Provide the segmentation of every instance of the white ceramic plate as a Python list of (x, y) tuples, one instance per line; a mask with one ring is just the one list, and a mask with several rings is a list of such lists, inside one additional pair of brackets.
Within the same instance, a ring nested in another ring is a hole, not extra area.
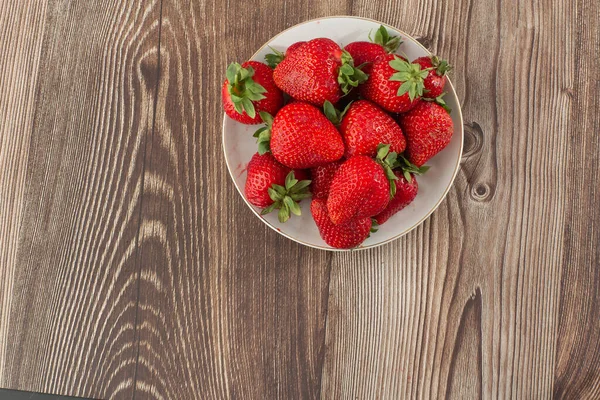
[[(411, 204), (392, 217), (357, 249), (367, 249), (387, 243), (404, 235), (420, 224), (437, 208), (448, 192), (458, 171), (463, 147), (463, 124), (460, 106), (452, 84), (448, 80), (445, 99), (452, 111), (452, 117), (454, 124), (454, 134), (448, 146), (426, 164), (432, 167), (426, 174), (418, 178), (419, 190), (417, 197)], [(264, 216), (260, 216), (260, 209), (248, 203), (244, 195), (244, 187), (246, 179), (246, 165), (257, 150), (256, 140), (252, 135), (261, 125), (244, 125), (235, 121), (224, 115), (223, 126), (223, 148), (228, 169), (237, 189), (252, 212), (272, 229), (293, 240), (311, 247), (328, 250), (339, 250), (330, 247), (322, 240), (310, 212), (310, 199), (301, 201), (302, 217), (294, 216), (284, 224), (279, 223), (276, 212)], [(311, 20), (292, 27), (280, 33), (259, 49), (251, 59), (264, 62), (264, 56), (270, 52), (268, 45), (283, 52), (290, 45), (299, 41), (306, 41), (320, 37), (327, 37), (337, 42), (342, 47), (353, 41), (366, 41), (370, 32), (376, 30), (383, 23), (361, 18), (341, 16)], [(404, 41), (398, 52), (406, 54), (410, 60), (432, 54), (414, 39), (402, 31), (383, 24), (391, 34), (400, 35)]]

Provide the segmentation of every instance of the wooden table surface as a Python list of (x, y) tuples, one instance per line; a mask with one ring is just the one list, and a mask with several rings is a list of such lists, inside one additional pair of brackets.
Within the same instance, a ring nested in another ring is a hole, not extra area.
[[(260, 8), (250, 2), (206, 0), (0, 0), (0, 387), (101, 398), (212, 399), (268, 399), (533, 398), (600, 399), (600, 62), (600, 3), (594, 0), (502, 1), (482, 0), (377, 2), (365, 0), (260, 1)], [(222, 154), (220, 88), (227, 62), (245, 59), (272, 36), (295, 24), (314, 17), (342, 14), (370, 17), (403, 29), (456, 66), (452, 76), (465, 116), (465, 152), (455, 184), (440, 208), (421, 226), (395, 242), (369, 251), (337, 254), (306, 248), (275, 233), (250, 213), (229, 178)]]

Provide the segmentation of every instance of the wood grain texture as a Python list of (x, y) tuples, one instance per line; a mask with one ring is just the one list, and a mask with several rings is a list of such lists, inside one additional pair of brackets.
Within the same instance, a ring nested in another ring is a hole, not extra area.
[(570, 86), (563, 87), (564, 93), (570, 97), (572, 105), (569, 117), (571, 124), (566, 142), (567, 147), (565, 164), (582, 167), (567, 169), (565, 180), (566, 191), (568, 195), (565, 209), (563, 239), (562, 277), (555, 362), (554, 397), (564, 399), (572, 398), (587, 399), (600, 399), (600, 248), (598, 244), (600, 240), (600, 211), (597, 205), (600, 201), (600, 141), (598, 133), (600, 129), (600, 101), (596, 95), (600, 89), (600, 82), (593, 77), (600, 75), (600, 65), (592, 60), (600, 51), (600, 6), (599, 2), (578, 1), (575, 8), (577, 29), (574, 33), (573, 54), (572, 62), (575, 73)]
[(36, 83), (37, 81), (46, 11), (46, 2), (40, 2), (29, 8), (25, 2), (1, 2), (0, 7), (0, 47), (2, 56), (0, 58), (0, 93), (9, 95), (0, 95), (0, 172), (0, 384), (2, 386), (6, 368), (6, 354), (8, 350), (10, 326), (11, 320), (9, 316), (13, 298), (13, 290), (17, 256), (18, 240), (25, 197), (24, 192), (29, 143), (32, 130)]
[[(0, 127), (0, 387), (107, 398), (176, 399), (333, 398), (575, 398), (600, 398), (600, 272), (598, 186), (600, 127), (596, 54), (600, 51), (600, 3), (587, 0), (507, 3), (489, 0), (378, 2), (351, 0), (332, 3), (261, 0), (261, 7), (245, 8), (240, 0), (178, 0), (77, 2), (52, 0), (35, 2), (0, 2), (0, 117), (7, 122)], [(378, 249), (339, 255), (305, 248), (271, 231), (248, 211), (229, 178), (222, 155), (220, 89), (226, 64), (246, 58), (277, 32), (310, 18), (342, 14), (371, 17), (401, 28), (456, 65), (452, 78), (461, 101), (465, 123), (465, 151), (459, 175), (447, 198), (433, 216), (407, 236)]]
[(170, 1), (163, 4), (160, 49), (160, 81), (154, 134), (149, 144), (146, 160), (144, 195), (140, 233), (141, 269), (139, 336), (139, 360), (136, 378), (136, 396), (163, 398), (315, 398), (319, 397), (324, 340), (330, 255), (298, 245), (274, 233), (248, 211), (229, 178), (222, 153), (220, 89), (223, 78), (223, 67), (235, 59), (248, 57), (274, 33), (286, 27), (285, 11), (280, 7), (265, 7), (273, 12), (255, 10), (253, 15), (234, 24), (228, 22), (231, 10), (244, 8), (241, 1), (231, 2), (225, 9), (219, 1)]
[[(8, 321), (3, 338), (1, 385), (5, 387), (103, 398), (132, 396), (136, 355), (134, 343), (136, 321), (138, 281), (136, 237), (139, 225), (142, 174), (145, 139), (151, 126), (157, 78), (157, 56), (159, 9), (157, 2), (85, 2), (49, 1), (45, 10), (32, 7), (30, 15), (42, 21), (34, 34), (42, 40), (40, 59), (28, 67), (37, 77), (34, 107), (28, 116), (33, 123), (2, 132), (9, 136), (30, 135), (26, 170), (20, 163), (18, 172), (26, 174), (21, 188), (23, 199), (19, 230), (3, 233), (2, 242), (18, 239), (13, 271), (10, 310), (3, 309), (2, 321)], [(29, 104), (19, 96), (19, 87), (13, 87), (8, 98), (20, 107)], [(33, 21), (21, 21), (12, 27), (18, 31), (27, 22), (35, 26)], [(9, 110), (9, 120), (20, 115)], [(18, 43), (9, 38), (7, 49)], [(5, 16), (12, 17), (14, 11), (6, 10)], [(21, 122), (15, 118), (12, 127)]]
[[(581, 165), (588, 153), (593, 167), (597, 162), (598, 142), (596, 136), (576, 133), (598, 131), (598, 119), (592, 113), (593, 104), (573, 103), (576, 68), (575, 60), (599, 44), (597, 30), (589, 29), (598, 9), (588, 4), (580, 13), (561, 2), (521, 2), (517, 5), (499, 2), (408, 2), (387, 9), (362, 1), (354, 2), (353, 13), (386, 21), (418, 36), (435, 52), (460, 65), (454, 76), (466, 123), (465, 155), (457, 181), (446, 201), (427, 222), (406, 237), (379, 250), (333, 258), (322, 391), (335, 398), (532, 398), (595, 396), (600, 379), (599, 352), (596, 345), (584, 347), (598, 338), (598, 262), (590, 234), (600, 219), (595, 211), (580, 213), (581, 225), (573, 225), (566, 211), (582, 207), (572, 196), (589, 185), (571, 173), (572, 165)], [(581, 328), (568, 334), (558, 329), (564, 319)], [(587, 189), (584, 202), (594, 201), (597, 185)], [(588, 182), (596, 182), (597, 169), (591, 167)], [(590, 63), (582, 76), (592, 76), (596, 70)], [(586, 298), (581, 298), (578, 286), (584, 285)], [(581, 320), (577, 309), (588, 310)], [(562, 276), (572, 270), (568, 284)], [(578, 138), (570, 145), (569, 133)], [(556, 358), (565, 353), (563, 365)], [(577, 46), (584, 46), (578, 57)], [(569, 238), (574, 230), (577, 239)]]

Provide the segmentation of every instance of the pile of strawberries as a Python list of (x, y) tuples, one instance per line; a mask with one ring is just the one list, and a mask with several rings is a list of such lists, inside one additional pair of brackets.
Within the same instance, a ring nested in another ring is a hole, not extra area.
[(283, 53), (275, 50), (265, 57), (267, 64), (251, 61), (241, 64), (233, 63), (227, 68), (226, 79), (222, 87), (222, 97), (226, 115), (244, 124), (266, 124), (255, 133), (259, 149), (247, 165), (246, 198), (252, 204), (263, 209), (263, 215), (277, 209), (279, 221), (283, 223), (293, 214), (300, 215), (299, 201), (312, 196), (311, 213), (322, 237), (327, 244), (336, 248), (353, 248), (359, 245), (380, 225), (415, 199), (418, 189), (416, 176), (427, 172), (426, 162), (449, 144), (453, 133), (453, 124), (443, 98), (449, 64), (435, 57), (421, 57), (411, 62), (395, 53), (401, 43), (400, 37), (390, 35), (382, 25), (376, 32), (371, 42), (353, 42), (342, 48), (327, 37), (293, 44)]

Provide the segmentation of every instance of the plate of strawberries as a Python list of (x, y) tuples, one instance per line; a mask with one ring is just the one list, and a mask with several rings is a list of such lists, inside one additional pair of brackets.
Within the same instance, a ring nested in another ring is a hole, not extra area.
[(463, 125), (459, 101), (447, 75), (451, 68), (448, 62), (433, 55), (412, 37), (399, 30), (376, 21), (354, 17), (329, 17), (304, 22), (276, 35), (244, 63), (231, 63), (227, 68), (221, 94), (225, 112), (223, 124), (223, 146), (227, 166), (236, 188), (254, 214), (279, 233), (304, 245), (327, 250), (347, 250), (371, 248), (391, 241), (407, 233), (421, 223), (437, 208), (448, 192), (459, 169), (463, 143)]

